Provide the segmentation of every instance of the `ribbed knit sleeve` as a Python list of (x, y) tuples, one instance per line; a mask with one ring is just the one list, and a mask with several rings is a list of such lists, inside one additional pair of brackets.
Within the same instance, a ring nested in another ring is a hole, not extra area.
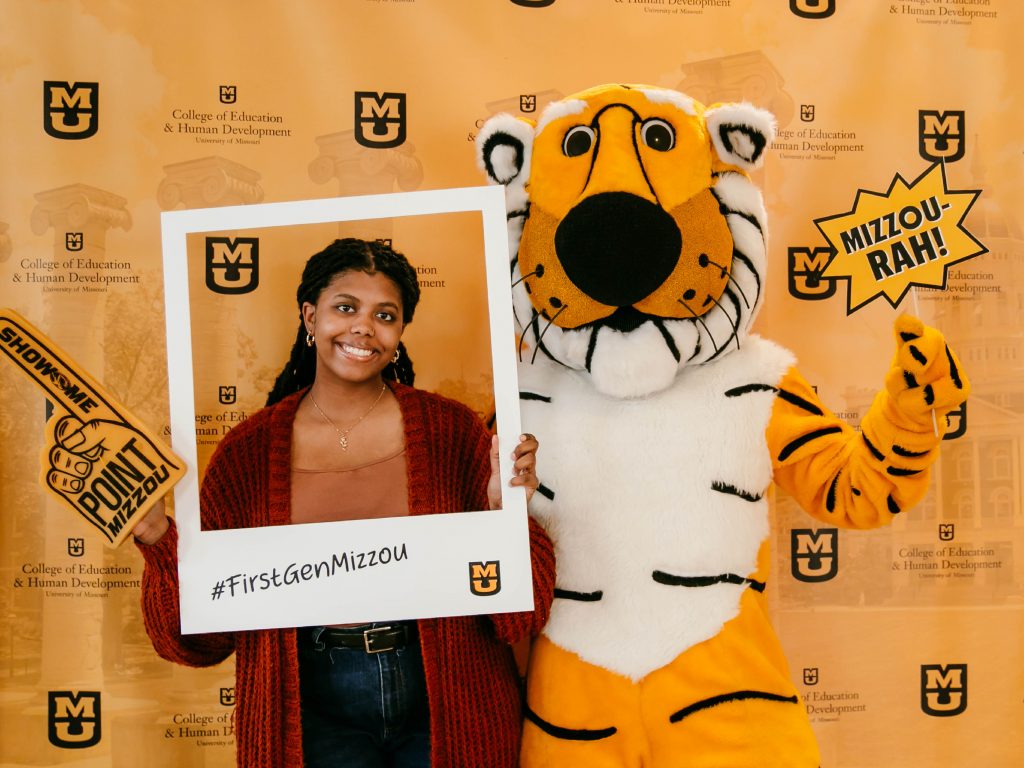
[[(450, 477), (457, 501), (456, 511), (479, 511), (488, 509), (487, 485), (490, 477), (490, 450), (491, 436), (478, 416), (460, 404), (435, 397), (427, 401), (432, 414), (430, 430), (445, 436), (442, 440), (435, 433), (428, 442), (434, 446), (434, 459), (446, 469), (436, 474)], [(534, 599), (534, 607), (532, 611), (488, 615), (499, 639), (510, 644), (538, 634), (547, 621), (553, 599), (555, 562), (553, 544), (541, 526), (531, 518), (529, 522), (529, 530)]]
[[(257, 414), (230, 432), (217, 447), (207, 467), (200, 491), (200, 509), (201, 525), (204, 530), (249, 527), (268, 524), (266, 472), (260, 472), (257, 468), (266, 466), (269, 409)], [(142, 610), (146, 629), (157, 652), (162, 658), (189, 666), (210, 666), (221, 662), (235, 650), (235, 633), (221, 633), (182, 635), (180, 629), (180, 600), (177, 553), (178, 538), (176, 525), (172, 519), (169, 529), (159, 541), (152, 545), (137, 544), (145, 562), (142, 583)]]
[(497, 635), (502, 641), (511, 644), (539, 634), (547, 622), (553, 600), (553, 594), (555, 583), (555, 556), (552, 542), (540, 524), (530, 517), (529, 526), (531, 563), (533, 585), (534, 607), (533, 611), (496, 614), (490, 616)]
[(234, 633), (219, 633), (184, 635), (180, 633), (180, 611), (177, 554), (178, 535), (175, 523), (171, 519), (169, 528), (159, 541), (149, 546), (135, 541), (145, 561), (142, 581), (142, 612), (146, 630), (158, 655), (167, 660), (190, 666), (212, 666), (226, 659), (234, 650)]

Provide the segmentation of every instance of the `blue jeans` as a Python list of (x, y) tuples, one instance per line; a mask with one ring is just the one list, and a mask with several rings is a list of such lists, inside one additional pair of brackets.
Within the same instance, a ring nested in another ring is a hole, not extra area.
[(403, 647), (378, 653), (368, 653), (363, 649), (333, 647), (320, 641), (323, 627), (298, 628), (301, 703), (304, 761), (308, 768), (430, 768), (429, 712), (421, 653), (417, 637)]

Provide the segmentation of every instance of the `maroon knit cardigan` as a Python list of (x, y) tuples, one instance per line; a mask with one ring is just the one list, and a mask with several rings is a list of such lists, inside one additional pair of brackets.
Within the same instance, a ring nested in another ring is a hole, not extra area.
[[(529, 521), (535, 609), (531, 612), (418, 620), (430, 710), (431, 764), (435, 768), (512, 768), (518, 764), (521, 723), (521, 693), (510, 644), (539, 632), (546, 622), (553, 596), (555, 563), (552, 543), (533, 519)], [(246, 768), (290, 768), (303, 765), (296, 632), (290, 628), (181, 636), (177, 568), (177, 531), (173, 524), (161, 540), (151, 546), (139, 545), (145, 560), (142, 588), (142, 608), (147, 631), (160, 657), (190, 666), (211, 666), (236, 653), (236, 734), (237, 764)], [(489, 475), (489, 436), (477, 416), (460, 404), (440, 396), (392, 383), (404, 423), (410, 515), (487, 509), (486, 485)], [(224, 437), (210, 461), (201, 489), (201, 513), (204, 530), (289, 524), (290, 520), (290, 452), (293, 420), (303, 391), (254, 414)]]

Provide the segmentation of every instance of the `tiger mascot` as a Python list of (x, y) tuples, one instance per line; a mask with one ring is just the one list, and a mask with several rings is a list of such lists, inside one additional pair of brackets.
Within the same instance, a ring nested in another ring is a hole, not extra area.
[(869, 528), (884, 525), (924, 496), (940, 440), (932, 426), (967, 398), (968, 382), (940, 333), (905, 315), (895, 322), (896, 359), (858, 432), (827, 410), (795, 368), (792, 353), (748, 331), (765, 297), (766, 215), (759, 191), (748, 179), (774, 138), (774, 118), (747, 103), (706, 107), (678, 92), (654, 87), (607, 84), (548, 105), (536, 123), (502, 114), (487, 121), (477, 139), (478, 161), (492, 182), (505, 185), (515, 311), (522, 335), (520, 380), (523, 423), (544, 446), (540, 485), (531, 508), (555, 541), (559, 574), (550, 620), (531, 652), (521, 765), (531, 768), (816, 768), (820, 761), (815, 739), (768, 617), (765, 588), (770, 568), (767, 488), (773, 479), (816, 518), (831, 526)]

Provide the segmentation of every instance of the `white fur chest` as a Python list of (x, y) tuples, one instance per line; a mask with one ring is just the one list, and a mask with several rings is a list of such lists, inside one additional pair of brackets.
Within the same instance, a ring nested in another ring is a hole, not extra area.
[(740, 349), (715, 362), (682, 371), (670, 387), (646, 398), (631, 400), (609, 398), (597, 392), (583, 374), (549, 363), (520, 367), (523, 427), (540, 438), (539, 473), (543, 487), (531, 503), (531, 511), (545, 526), (556, 545), (559, 591), (545, 632), (552, 641), (587, 661), (636, 680), (669, 662), (687, 648), (713, 636), (738, 612), (740, 597), (756, 568), (758, 549), (768, 533), (767, 503), (762, 497), (771, 480), (771, 463), (764, 437), (774, 398), (774, 387), (794, 361), (790, 352), (752, 335)]

